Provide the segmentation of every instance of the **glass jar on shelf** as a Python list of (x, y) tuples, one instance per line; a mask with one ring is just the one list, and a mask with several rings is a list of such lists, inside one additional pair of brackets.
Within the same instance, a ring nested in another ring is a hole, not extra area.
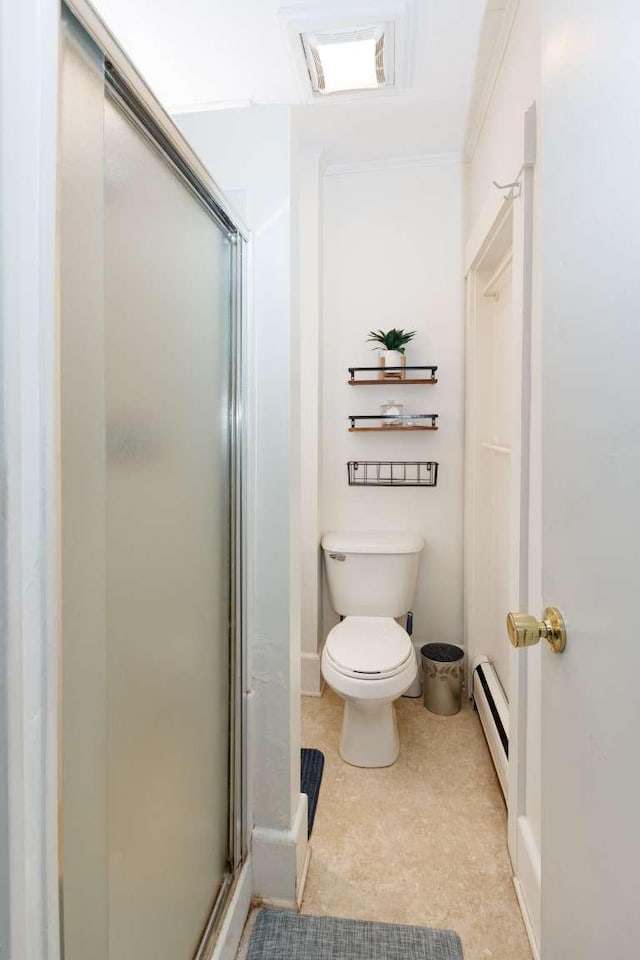
[(400, 419), (404, 414), (404, 403), (396, 401), (391, 401), (381, 405), (381, 418), (383, 426), (403, 426), (404, 421)]

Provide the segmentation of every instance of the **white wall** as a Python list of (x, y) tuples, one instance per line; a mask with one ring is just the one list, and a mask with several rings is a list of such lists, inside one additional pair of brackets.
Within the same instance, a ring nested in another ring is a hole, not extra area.
[[(491, 182), (508, 183), (516, 179), (523, 161), (524, 113), (539, 98), (540, 82), (539, 0), (520, 0), (515, 5), (515, 17), (478, 138), (467, 166), (465, 214), (465, 243), (471, 248), (488, 230), (501, 201), (501, 194)], [(540, 647), (527, 651), (526, 764), (526, 787), (520, 822), (527, 825), (527, 834), (520, 846), (528, 852), (515, 867), (529, 893), (527, 904), (535, 936), (539, 940), (540, 922), (541, 771), (541, 754)], [(540, 536), (541, 522), (541, 439), (540, 434), (541, 400), (539, 390), (540, 376), (532, 377), (530, 455), (530, 520), (528, 612), (539, 615), (542, 611)], [(539, 206), (534, 175), (534, 221), (533, 234), (531, 364), (533, 372), (541, 368), (540, 272), (539, 265)]]
[(540, 55), (538, 9), (538, 0), (515, 0), (516, 12), (508, 43), (476, 143), (471, 145), (473, 149), (471, 160), (467, 167), (467, 192), (465, 210), (465, 221), (468, 233), (491, 205), (498, 192), (491, 182), (508, 183), (514, 179), (522, 162), (522, 116), (527, 107), (539, 96)]
[(249, 648), (250, 718), (250, 812), (252, 819), (253, 894), (274, 901), (295, 902), (301, 880), (306, 850), (306, 797), (300, 796), (300, 665), (299, 540), (299, 432), (296, 428), (297, 388), (297, 283), (292, 266), (293, 229), (290, 206), (292, 179), (290, 148), (290, 113), (287, 107), (255, 107), (188, 114), (175, 119), (222, 189), (243, 205), (242, 213), (252, 233), (252, 252), (247, 384), (248, 391), (249, 479), (247, 514), (247, 629)]
[[(327, 175), (324, 184), (322, 359), (321, 513), (323, 530), (410, 530), (421, 534), (426, 541), (414, 605), (416, 635), (431, 641), (462, 643), (463, 385), (463, 321), (462, 230), (463, 169), (460, 163), (433, 165), (423, 163)], [(375, 365), (378, 356), (365, 341), (369, 330), (396, 327), (419, 331), (406, 351), (409, 364), (438, 364), (438, 385), (348, 387), (348, 365)], [(437, 460), (440, 465), (438, 487), (397, 489), (347, 486), (348, 460)], [(406, 412), (439, 413), (439, 432), (349, 434), (347, 415), (379, 412), (381, 402), (402, 399)], [(324, 632), (337, 620), (327, 609)]]
[(319, 651), (321, 576), (319, 542), (321, 530), (320, 513), (320, 468), (319, 451), (321, 418), (320, 393), (320, 326), (322, 303), (322, 200), (323, 183), (321, 151), (296, 142), (296, 126), (294, 121), (294, 155), (295, 183), (293, 195), (294, 222), (296, 226), (297, 271), (299, 282), (299, 373), (298, 394), (299, 402), (301, 510), (299, 520), (300, 548), (301, 656), (301, 686), (304, 694), (319, 696), (322, 688)]

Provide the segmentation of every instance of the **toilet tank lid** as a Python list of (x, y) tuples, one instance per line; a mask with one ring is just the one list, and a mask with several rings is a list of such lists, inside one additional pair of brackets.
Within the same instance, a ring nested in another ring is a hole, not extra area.
[(321, 543), (324, 550), (343, 553), (366, 554), (410, 554), (422, 552), (424, 546), (424, 540), (420, 535), (408, 533), (385, 532), (328, 531), (323, 535)]

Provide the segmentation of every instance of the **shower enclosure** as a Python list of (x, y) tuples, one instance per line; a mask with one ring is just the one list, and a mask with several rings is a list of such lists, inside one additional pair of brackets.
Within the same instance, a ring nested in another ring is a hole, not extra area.
[(90, 10), (74, 4), (77, 11), (65, 10), (62, 30), (60, 136), (60, 344), (62, 657), (61, 662), (60, 843), (63, 956), (69, 960), (189, 960), (209, 948), (243, 857), (242, 779), (240, 397), (243, 236), (217, 193), (132, 70), (118, 68), (125, 60)]

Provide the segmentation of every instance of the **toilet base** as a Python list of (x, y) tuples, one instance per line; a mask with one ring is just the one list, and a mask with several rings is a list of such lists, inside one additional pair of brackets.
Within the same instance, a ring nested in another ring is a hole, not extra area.
[(354, 766), (371, 768), (391, 766), (397, 760), (400, 748), (395, 708), (392, 700), (388, 701), (345, 699), (342, 726), (339, 743), (339, 751), (343, 760)]

